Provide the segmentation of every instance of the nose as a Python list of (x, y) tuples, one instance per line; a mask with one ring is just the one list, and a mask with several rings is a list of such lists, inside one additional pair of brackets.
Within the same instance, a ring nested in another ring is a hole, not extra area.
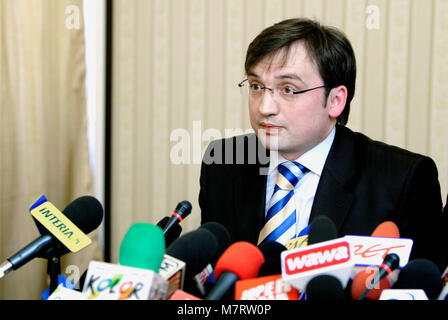
[(271, 89), (267, 88), (265, 88), (264, 92), (260, 98), (259, 100), (259, 104), (258, 108), (260, 113), (261, 114), (266, 117), (273, 116), (271, 115), (276, 115), (279, 111), (279, 107), (273, 93)]

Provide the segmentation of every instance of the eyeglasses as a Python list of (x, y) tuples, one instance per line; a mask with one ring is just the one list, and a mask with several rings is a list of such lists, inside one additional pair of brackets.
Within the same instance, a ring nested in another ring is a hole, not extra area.
[(248, 79), (245, 79), (239, 83), (238, 86), (241, 90), (244, 96), (249, 97), (253, 99), (257, 99), (261, 97), (266, 89), (270, 91), (274, 96), (278, 95), (283, 99), (290, 102), (296, 100), (299, 94), (300, 94), (317, 89), (327, 87), (326, 85), (323, 85), (303, 90), (298, 91), (289, 85), (284, 85), (273, 88), (269, 88), (255, 82), (251, 83), (248, 82)]

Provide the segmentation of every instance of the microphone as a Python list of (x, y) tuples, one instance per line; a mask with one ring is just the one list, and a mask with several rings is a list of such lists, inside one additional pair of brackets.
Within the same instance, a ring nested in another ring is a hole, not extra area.
[(215, 257), (209, 263), (214, 267), (218, 259), (231, 244), (231, 239), (230, 234), (226, 228), (222, 224), (215, 222), (208, 222), (198, 227), (209, 231), (213, 234), (216, 239), (217, 244), (217, 248)]
[(197, 287), (195, 289), (199, 289), (198, 295), (201, 294), (204, 296), (206, 292), (210, 291), (211, 286), (215, 284), (216, 280), (214, 276), (214, 268), (218, 259), (223, 253), (231, 244), (230, 234), (226, 228), (222, 225), (216, 222), (207, 222), (199, 227), (207, 230), (211, 232), (216, 239), (217, 246), (216, 255), (212, 258), (204, 269), (194, 276), (194, 281), (195, 279)]
[(324, 215), (322, 215), (315, 218), (312, 222), (309, 229), (308, 238), (308, 245), (312, 245), (318, 243), (327, 241), (332, 240), (337, 238), (337, 232), (336, 227), (331, 219)]
[(261, 251), (254, 245), (248, 242), (242, 241), (238, 241), (229, 246), (218, 260), (215, 267), (215, 276), (217, 280), (216, 284), (207, 295), (205, 299), (208, 300), (220, 300), (226, 292), (234, 285), (237, 280), (244, 279), (253, 278), (257, 276), (261, 265), (264, 263), (264, 257)]
[(288, 282), (303, 293), (305, 291), (307, 283), (314, 277), (323, 274), (329, 274), (338, 278), (345, 287), (348, 282), (354, 266), (352, 247), (344, 237), (337, 239), (314, 244), (303, 248), (288, 250), (281, 253), (282, 259), (282, 275), (284, 280)]
[(340, 301), (345, 299), (344, 289), (340, 281), (335, 277), (327, 274), (323, 274), (315, 277), (309, 281), (306, 287), (306, 300), (311, 301)]
[(284, 245), (286, 248), (288, 250), (305, 247), (305, 246), (334, 239), (337, 238), (337, 231), (335, 226), (331, 219), (326, 216), (322, 215), (317, 217), (306, 227), (301, 231), (297, 237), (287, 241)]
[[(184, 287), (188, 289), (190, 293), (194, 293), (198, 296), (204, 295), (207, 290), (206, 286), (213, 274), (213, 267), (220, 256), (230, 244), (230, 235), (226, 228), (220, 224), (215, 222), (208, 222), (198, 228), (198, 230), (202, 229), (207, 230), (212, 234), (215, 239), (209, 241), (217, 244), (216, 250), (207, 251), (211, 253), (214, 251), (214, 254), (210, 255), (204, 255), (204, 260), (209, 259), (208, 264), (198, 273), (191, 277), (192, 264), (198, 265), (197, 261), (193, 259), (184, 257), (185, 252), (179, 255), (175, 252), (182, 250), (182, 246), (188, 246), (187, 238), (182, 240), (182, 244), (178, 243), (174, 246), (170, 245), (168, 252), (186, 260), (185, 263), (182, 259), (178, 259), (173, 256), (167, 255), (166, 256), (162, 263), (163, 267), (159, 272), (164, 278), (169, 280), (169, 285), (168, 296), (171, 296), (175, 291)], [(185, 269), (189, 272), (188, 276), (185, 273)], [(207, 241), (207, 237), (201, 240)], [(186, 263), (190, 266), (185, 268)], [(203, 248), (202, 244), (198, 247)]]
[[(182, 228), (180, 224), (174, 224), (165, 234), (164, 232), (166, 247), (167, 247), (175, 240), (179, 237), (182, 231)], [(157, 227), (158, 226), (163, 230), (167, 224), (170, 218), (170, 217), (166, 216), (157, 223)]]
[[(11, 271), (16, 270), (31, 260), (36, 257), (46, 258), (52, 255), (59, 256), (69, 252), (68, 248), (58, 240), (56, 235), (46, 232), (19, 251), (7, 259), (0, 267), (0, 279)], [(82, 196), (71, 202), (63, 211), (66, 218), (84, 233), (89, 233), (99, 226), (103, 218), (103, 207), (97, 199), (91, 196)]]
[(400, 238), (400, 234), (399, 230), (397, 226), (394, 222), (390, 221), (387, 221), (380, 223), (371, 234), (372, 237), (383, 237), (396, 238)]
[[(348, 235), (344, 237), (350, 243), (353, 248), (354, 254), (354, 261), (355, 267), (353, 270), (352, 278), (354, 279), (359, 272), (363, 272), (368, 267), (379, 267), (388, 253), (394, 253), (398, 255), (399, 259), (399, 268), (403, 267), (408, 263), (413, 244), (413, 239), (400, 238), (400, 233), (395, 223), (391, 221), (386, 221), (381, 223), (376, 227), (371, 236), (364, 236)], [(393, 276), (395, 279), (395, 273)]]
[(419, 259), (411, 260), (401, 271), (396, 282), (392, 287), (392, 289), (420, 289), (424, 291), (429, 300), (433, 300), (437, 299), (441, 289), (442, 282), (440, 270), (432, 261), (421, 258)]
[(215, 237), (209, 230), (202, 228), (198, 228), (197, 230), (186, 233), (170, 245), (167, 250), (167, 254), (186, 263), (186, 269), (184, 281), (184, 290), (195, 295), (199, 295), (197, 291), (203, 291), (199, 287), (194, 278), (199, 273), (206, 267), (215, 256), (218, 249), (218, 245)]
[[(361, 271), (357, 272), (351, 284), (351, 296), (353, 300), (359, 299), (372, 281), (372, 279), (378, 272), (378, 267), (374, 265), (371, 267), (363, 267)], [(384, 221), (377, 226), (372, 233), (370, 240), (377, 238), (400, 238), (400, 233), (398, 227), (393, 221)], [(388, 277), (385, 277), (372, 287), (369, 293), (367, 293), (366, 298), (373, 300), (378, 300), (383, 290), (391, 288), (391, 283)], [(363, 250), (363, 244), (357, 244), (357, 253), (363, 252), (364, 256), (373, 256), (372, 252), (369, 252), (369, 249)], [(387, 243), (387, 239), (381, 239), (380, 241), (370, 246), (370, 248), (377, 248), (383, 245), (384, 247)], [(366, 266), (367, 259), (365, 260), (363, 265), (360, 261), (365, 259), (359, 259), (360, 265)]]
[(185, 200), (180, 202), (179, 202), (176, 207), (163, 230), (164, 235), (165, 234), (175, 225), (182, 221), (191, 213), (192, 207), (191, 203), (189, 201)]
[(299, 300), (299, 294), (297, 290), (288, 283), (283, 280), (281, 274), (281, 252), (287, 250), (285, 246), (275, 241), (267, 241), (261, 243), (258, 247), (264, 256), (265, 262), (261, 265), (257, 278), (252, 278), (244, 280), (238, 280), (235, 284), (235, 300)]
[(299, 291), (283, 280), (281, 274), (275, 274), (277, 275), (272, 275), (235, 281), (235, 300), (299, 300)]
[(265, 261), (261, 266), (258, 275), (260, 277), (271, 275), (281, 274), (281, 252), (287, 250), (285, 246), (275, 241), (267, 241), (261, 243), (258, 247), (263, 254)]
[(88, 300), (162, 300), (166, 298), (168, 282), (162, 278), (159, 274), (151, 270), (140, 268), (119, 265), (96, 261), (91, 261), (89, 264), (85, 283), (82, 292)]
[[(165, 249), (163, 234), (160, 226), (155, 226), (151, 224), (143, 223), (137, 223), (130, 227), (124, 237), (120, 246), (119, 257), (119, 262), (121, 265), (148, 269), (157, 272), (161, 264), (160, 255), (163, 257)], [(87, 268), (81, 276), (76, 286), (78, 288), (83, 289), (88, 270)]]
[(82, 293), (87, 296), (87, 299), (110, 300), (157, 300), (166, 298), (168, 282), (158, 274), (165, 252), (165, 240), (163, 232), (160, 227), (147, 223), (136, 223), (131, 226), (125, 235), (120, 246), (119, 257), (119, 261), (120, 265), (95, 261), (90, 262), (88, 268)]
[(345, 286), (348, 282), (354, 265), (352, 247), (345, 238), (337, 238), (337, 233), (335, 225), (329, 217), (323, 215), (315, 218), (310, 225), (309, 229), (307, 246), (285, 251), (281, 253), (282, 272), (283, 279), (288, 282), (304, 294), (307, 284), (312, 278), (324, 274), (328, 274), (334, 276)]
[[(372, 277), (377, 274), (379, 268), (366, 268), (358, 273), (353, 280), (351, 286), (351, 296), (353, 300), (358, 300), (371, 282), (373, 281)], [(367, 294), (365, 298), (372, 300), (378, 300), (383, 290), (391, 288), (391, 284), (388, 277), (385, 277), (377, 283)]]
[(165, 253), (165, 239), (161, 227), (146, 223), (136, 223), (131, 226), (122, 241), (119, 253), (119, 261), (120, 265), (133, 267), (151, 270), (157, 273), (159, 269)]
[(383, 263), (380, 266), (375, 276), (372, 280), (370, 284), (357, 300), (361, 300), (365, 298), (366, 296), (370, 291), (377, 283), (388, 275), (399, 266), (399, 263), (400, 259), (398, 255), (394, 253), (389, 253), (384, 259)]

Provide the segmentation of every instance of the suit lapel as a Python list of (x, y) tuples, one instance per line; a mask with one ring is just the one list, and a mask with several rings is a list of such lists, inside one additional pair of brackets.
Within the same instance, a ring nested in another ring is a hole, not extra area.
[(349, 188), (349, 182), (354, 177), (356, 168), (354, 143), (352, 139), (351, 131), (344, 127), (336, 126), (336, 132), (335, 139), (331, 148), (324, 167), (315, 196), (310, 217), (310, 223), (316, 217), (320, 215), (326, 215), (333, 221), (340, 234), (345, 219), (350, 209), (354, 196), (353, 192)]
[(255, 174), (258, 170), (251, 168), (234, 180), (236, 205), (235, 215), (236, 226), (240, 238), (245, 239), (252, 243), (256, 243), (258, 238), (258, 234), (264, 223), (265, 206), (266, 186), (266, 175)]
[[(258, 140), (259, 139), (251, 140), (255, 135), (246, 140), (247, 150), (257, 151), (257, 156), (250, 158), (256, 162), (250, 161), (251, 164), (238, 165), (239, 173), (234, 179), (234, 213), (235, 228), (238, 233), (238, 238), (243, 239), (252, 243), (256, 244), (258, 239), (259, 232), (264, 224), (265, 209), (266, 187), (267, 173), (269, 165), (269, 160), (268, 153)], [(247, 144), (257, 142), (257, 148), (251, 149)]]

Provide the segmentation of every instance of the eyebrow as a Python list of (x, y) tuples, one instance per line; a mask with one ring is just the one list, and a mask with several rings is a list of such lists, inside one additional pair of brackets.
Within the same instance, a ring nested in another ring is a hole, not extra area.
[(284, 74), (277, 77), (275, 78), (280, 79), (288, 79), (297, 80), (303, 83), (305, 83), (302, 79), (301, 77), (296, 74), (292, 73), (287, 73), (289, 74)]
[[(305, 83), (305, 82), (301, 77), (294, 73), (288, 73), (286, 74), (282, 74), (278, 76), (274, 77), (277, 79), (287, 79), (296, 80), (302, 82), (304, 85)], [(253, 77), (260, 78), (257, 74), (252, 71), (247, 74), (248, 77), (252, 76)]]

